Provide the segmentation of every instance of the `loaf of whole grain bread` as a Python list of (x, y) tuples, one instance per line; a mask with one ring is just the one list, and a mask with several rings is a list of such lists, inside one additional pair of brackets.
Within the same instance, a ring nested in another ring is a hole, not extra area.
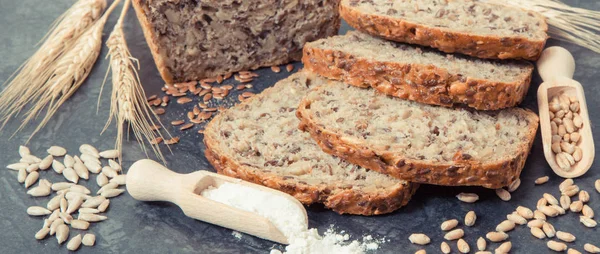
[(547, 37), (546, 32), (548, 28), (544, 17), (537, 13), (509, 6), (493, 4), (475, 0), (342, 0), (340, 4), (340, 14), (349, 25), (359, 30), (391, 40), (433, 47), (448, 53), (460, 53), (481, 58), (504, 59), (518, 59), (537, 60), (543, 50)]
[(133, 4), (160, 74), (166, 83), (171, 83), (198, 80), (228, 73), (281, 64), (296, 60), (300, 60), (304, 43), (337, 34), (340, 22), (338, 10), (339, 0), (245, 0), (210, 0), (206, 1), (184, 0), (134, 0)]
[(297, 114), (301, 121), (300, 128), (310, 133), (324, 151), (366, 168), (384, 173), (411, 182), (453, 186), (464, 185), (497, 188), (509, 185), (518, 178), (526, 160), (538, 127), (538, 117), (531, 111), (518, 108), (513, 108), (497, 111), (473, 111), (466, 109), (454, 109), (428, 105), (386, 96), (373, 89), (364, 89), (331, 80), (327, 85), (317, 87), (309, 92), (300, 104)]
[(207, 126), (204, 133), (205, 155), (219, 173), (239, 178), (285, 192), (293, 196), (305, 204), (322, 203), (327, 207), (339, 213), (370, 215), (389, 213), (406, 204), (419, 185), (414, 184), (354, 165), (323, 152), (309, 134), (301, 132), (298, 128), (299, 121), (295, 115), (298, 104), (311, 87), (317, 86), (326, 80), (317, 78), (312, 74), (300, 72), (280, 81), (273, 87), (216, 116)]
[(480, 110), (495, 110), (515, 106), (523, 100), (528, 90), (534, 65), (524, 61), (483, 60), (443, 53), (438, 51), (385, 40), (355, 31), (351, 31), (344, 35), (331, 37), (305, 44), (303, 60), (305, 68), (328, 78), (342, 81), (349, 84), (361, 87), (372, 87), (388, 95), (429, 104), (446, 106), (465, 105)]

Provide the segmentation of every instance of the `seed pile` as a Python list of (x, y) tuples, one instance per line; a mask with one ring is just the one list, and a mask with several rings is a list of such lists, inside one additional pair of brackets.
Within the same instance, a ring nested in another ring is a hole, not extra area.
[(549, 110), (552, 139), (551, 144), (551, 149), (554, 154), (557, 165), (562, 169), (568, 171), (572, 170), (572, 166), (581, 160), (583, 155), (583, 151), (578, 145), (581, 140), (581, 136), (578, 131), (583, 127), (583, 122), (581, 116), (579, 115), (580, 109), (580, 102), (574, 97), (570, 97), (564, 94), (559, 94), (559, 95), (552, 97), (549, 104)]
[[(24, 146), (19, 146), (19, 154), (21, 158), (18, 163), (9, 164), (6, 168), (18, 171), (17, 180), (25, 186), (29, 195), (35, 197), (46, 197), (55, 194), (44, 206), (32, 206), (27, 208), (27, 214), (31, 216), (48, 216), (44, 219), (42, 228), (35, 233), (35, 238), (39, 240), (45, 239), (49, 235), (54, 235), (59, 245), (69, 240), (70, 231), (75, 230), (85, 231), (90, 227), (90, 223), (100, 222), (107, 219), (107, 215), (101, 214), (106, 212), (110, 203), (109, 199), (121, 195), (126, 190), (117, 188), (125, 183), (126, 175), (122, 173), (121, 165), (114, 160), (121, 154), (116, 150), (99, 151), (94, 147), (85, 143), (79, 147), (80, 155), (70, 156), (65, 148), (58, 146), (52, 146), (46, 150), (48, 154), (43, 159), (31, 154), (30, 149)], [(78, 234), (72, 237), (67, 243), (67, 250), (76, 251), (81, 245), (90, 246), (95, 245), (95, 235), (90, 233), (84, 235)], [(40, 179), (40, 171), (45, 171), (51, 168), (57, 173), (62, 175), (66, 181), (52, 183), (46, 179)], [(89, 180), (91, 174), (96, 174), (96, 183), (100, 188), (95, 195), (85, 186), (79, 184), (81, 179)], [(102, 166), (100, 159), (106, 159), (108, 165)], [(62, 162), (57, 157), (63, 157)], [(37, 186), (31, 187), (37, 182)]]
[[(237, 99), (241, 102), (255, 95), (254, 93), (246, 90), (253, 88), (252, 81), (260, 75), (250, 71), (241, 71), (235, 74), (230, 73), (212, 78), (183, 83), (170, 84), (166, 84), (161, 89), (166, 95), (163, 96), (153, 95), (147, 98), (148, 103), (154, 107), (154, 112), (158, 115), (162, 115), (166, 113), (166, 106), (173, 100), (180, 104), (187, 104), (191, 105), (188, 112), (184, 115), (186, 119), (180, 119), (171, 121), (172, 126), (177, 126), (180, 131), (187, 131), (195, 126), (206, 122), (219, 112), (225, 109), (224, 103), (219, 103), (227, 98), (230, 94), (237, 93)], [(162, 137), (157, 137), (150, 143), (155, 144), (159, 144), (163, 142), (168, 145), (175, 144), (181, 139), (177, 136), (165, 141)], [(232, 76), (239, 84), (225, 84), (224, 82), (231, 78)], [(272, 66), (271, 71), (278, 74), (282, 69), (277, 66)], [(289, 64), (285, 67), (288, 72), (292, 72), (294, 69), (293, 65)], [(157, 125), (153, 127), (155, 131), (160, 129), (161, 127)], [(204, 129), (200, 129), (197, 133), (202, 134)]]
[[(557, 230), (551, 223), (548, 218), (559, 217), (570, 211), (579, 214), (579, 220), (583, 228), (595, 228), (597, 225), (592, 208), (587, 204), (590, 200), (590, 194), (586, 191), (579, 188), (572, 179), (566, 179), (559, 186), (560, 196), (559, 200), (550, 193), (544, 193), (537, 203), (535, 211), (525, 206), (519, 206), (511, 213), (506, 215), (506, 220), (501, 221), (493, 231), (486, 233), (484, 237), (479, 237), (476, 243), (478, 253), (493, 253), (486, 250), (488, 241), (495, 243), (501, 243), (494, 251), (494, 253), (509, 253), (512, 247), (512, 243), (509, 239), (509, 232), (522, 225), (526, 225), (530, 230), (531, 235), (538, 239), (547, 240), (546, 245), (551, 250), (572, 253), (582, 253), (567, 245), (576, 241), (577, 237), (573, 233)], [(460, 253), (469, 253), (471, 247), (468, 242), (464, 240), (465, 232), (463, 228), (458, 228), (460, 223), (458, 219), (450, 219), (441, 223), (440, 230), (445, 231), (444, 240), (440, 245), (441, 253), (451, 253), (452, 249), (450, 241), (456, 241), (456, 250)], [(432, 242), (429, 236), (422, 233), (414, 233), (409, 236), (409, 242), (418, 245), (426, 245)], [(479, 199), (478, 195), (473, 193), (461, 193), (456, 196), (461, 201), (467, 203), (474, 203)], [(506, 201), (510, 199), (502, 198), (505, 194), (516, 190), (522, 181), (517, 180), (506, 189), (495, 190), (501, 198)], [(469, 211), (464, 218), (464, 226), (471, 227), (476, 224), (477, 214), (473, 211)], [(590, 253), (600, 253), (600, 248), (587, 242), (583, 248)], [(538, 178), (535, 182), (536, 185), (544, 184), (549, 180), (548, 176)], [(595, 187), (600, 194), (600, 178), (595, 183)]]

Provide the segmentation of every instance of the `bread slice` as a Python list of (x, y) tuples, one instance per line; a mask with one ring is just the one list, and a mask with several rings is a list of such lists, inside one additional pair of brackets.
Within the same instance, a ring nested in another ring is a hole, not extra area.
[(349, 25), (359, 30), (391, 40), (433, 47), (445, 52), (452, 53), (456, 52), (480, 58), (503, 59), (517, 59), (538, 60), (548, 37), (546, 33), (548, 28), (544, 17), (537, 13), (513, 7), (488, 3), (483, 1), (457, 0), (341, 0), (340, 7), (340, 13)]
[(270, 66), (300, 60), (303, 46), (306, 42), (337, 34), (340, 26), (339, 11), (339, 0), (324, 1), (320, 0), (283, 0), (275, 1), (253, 0), (238, 1), (226, 0), (217, 1), (133, 0), (133, 5), (158, 69), (165, 82), (170, 83), (193, 81), (233, 72), (254, 69), (264, 66)]
[(507, 186), (519, 177), (534, 139), (538, 124), (538, 117), (531, 111), (518, 108), (514, 108), (498, 111), (470, 111), (466, 109), (453, 109), (423, 104), (386, 96), (372, 89), (362, 89), (331, 80), (330, 84), (318, 87), (310, 91), (300, 104), (297, 114), (301, 121), (300, 128), (310, 133), (324, 151), (366, 168), (378, 171), (406, 181), (431, 184), (456, 186), (463, 185), (496, 188)]
[(321, 203), (339, 213), (370, 215), (389, 213), (406, 204), (418, 186), (374, 171), (370, 171), (339, 159), (323, 152), (309, 135), (298, 130), (299, 121), (294, 114), (301, 99), (308, 91), (310, 87), (318, 85), (325, 79), (315, 79), (309, 74), (300, 72), (280, 81), (274, 86), (215, 117), (207, 126), (204, 133), (204, 142), (206, 146), (206, 157), (219, 173), (243, 179), (285, 192), (295, 197), (304, 204)]
[(534, 65), (524, 61), (506, 61), (482, 60), (442, 53), (437, 51), (384, 40), (359, 32), (351, 31), (344, 35), (332, 37), (305, 44), (303, 59), (304, 67), (327, 78), (343, 81), (348, 84), (363, 87), (371, 86), (388, 95), (434, 105), (451, 106), (461, 104), (481, 110), (495, 110), (515, 106), (523, 100), (529, 87)]

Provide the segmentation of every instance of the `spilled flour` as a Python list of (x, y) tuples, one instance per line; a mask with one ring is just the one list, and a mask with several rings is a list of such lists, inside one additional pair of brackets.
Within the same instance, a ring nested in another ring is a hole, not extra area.
[[(308, 229), (308, 224), (304, 210), (291, 201), (283, 197), (259, 190), (238, 184), (230, 183), (224, 183), (217, 188), (211, 187), (203, 191), (201, 195), (212, 200), (223, 203), (236, 208), (258, 214), (268, 219), (287, 237), (290, 244), (285, 249), (285, 253), (294, 254), (317, 254), (321, 253), (360, 254), (370, 250), (376, 250), (385, 239), (380, 240), (374, 239), (369, 235), (363, 237), (362, 241), (355, 240), (349, 241), (350, 236), (344, 232), (336, 233), (332, 225), (323, 236), (319, 235), (317, 229)], [(270, 254), (279, 254), (283, 252), (273, 248)], [(241, 235), (233, 233), (236, 238), (241, 238)]]

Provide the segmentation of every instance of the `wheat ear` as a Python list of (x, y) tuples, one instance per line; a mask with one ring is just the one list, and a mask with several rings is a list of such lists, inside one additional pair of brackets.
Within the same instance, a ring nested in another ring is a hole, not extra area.
[(81, 85), (85, 81), (98, 57), (102, 44), (102, 32), (105, 24), (110, 14), (121, 0), (115, 0), (101, 18), (96, 22), (86, 31), (78, 39), (72, 46), (58, 61), (52, 72), (51, 76), (34, 94), (36, 100), (33, 105), (28, 111), (25, 118), (20, 126), (15, 133), (23, 128), (40, 113), (43, 109), (47, 107), (47, 112), (37, 127), (31, 135), (30, 139), (45, 125), (58, 109)]
[(517, 1), (495, 0), (486, 0), (500, 4), (507, 4), (537, 12), (546, 17), (549, 28), (548, 32), (552, 38), (573, 43), (591, 50), (600, 53), (600, 12), (581, 8), (572, 7), (557, 0), (525, 0)]
[[(123, 28), (123, 22), (130, 5), (130, 0), (125, 0), (121, 14), (106, 43), (109, 50), (107, 58), (110, 58), (110, 64), (107, 73), (112, 70), (112, 90), (111, 99), (110, 116), (104, 128), (106, 130), (110, 124), (113, 116), (116, 120), (117, 124), (117, 132), (116, 149), (122, 152), (122, 146), (124, 135), (131, 128), (142, 149), (146, 153), (145, 141), (149, 142), (158, 136), (163, 136), (152, 129), (156, 122), (161, 123), (148, 103), (138, 74), (139, 64), (136, 67), (137, 60), (131, 55), (125, 39)], [(150, 145), (156, 156), (164, 162), (165, 160), (158, 145)]]
[(36, 101), (34, 95), (47, 80), (50, 79), (58, 60), (68, 51), (81, 35), (97, 21), (106, 7), (106, 0), (79, 0), (56, 20), (51, 27), (50, 31), (42, 39), (43, 42), (37, 51), (16, 70), (6, 82), (6, 87), (0, 95), (0, 119), (5, 120), (3, 126), (11, 116), (18, 114), (21, 109), (30, 101)]

